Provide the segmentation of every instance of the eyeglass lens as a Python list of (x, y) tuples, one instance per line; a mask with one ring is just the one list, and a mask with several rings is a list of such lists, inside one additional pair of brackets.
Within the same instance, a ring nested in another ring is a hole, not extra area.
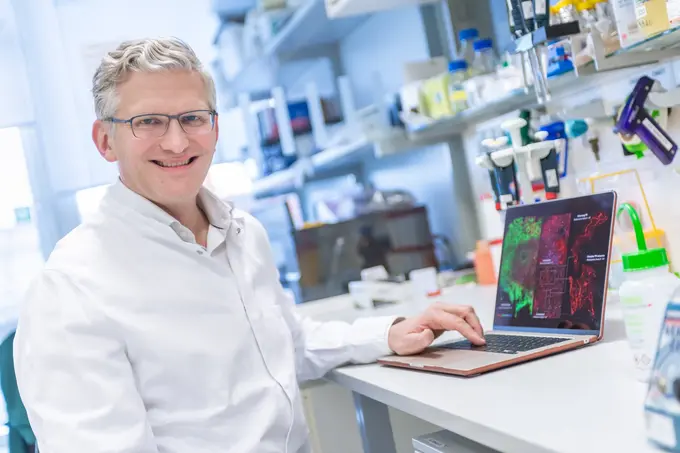
[[(144, 138), (161, 137), (167, 132), (171, 119), (167, 116), (154, 114), (136, 116), (131, 120), (132, 131), (135, 136), (139, 138)], [(196, 111), (183, 114), (177, 118), (180, 125), (184, 132), (190, 135), (199, 135), (211, 132), (214, 124), (212, 111)]]

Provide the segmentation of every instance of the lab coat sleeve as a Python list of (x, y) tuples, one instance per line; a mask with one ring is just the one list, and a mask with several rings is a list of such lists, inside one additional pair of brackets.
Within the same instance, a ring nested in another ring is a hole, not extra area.
[(328, 372), (339, 366), (350, 363), (370, 363), (392, 352), (388, 347), (387, 336), (390, 328), (397, 317), (378, 317), (357, 319), (353, 324), (339, 321), (318, 322), (301, 316), (296, 313), (291, 299), (282, 292), (282, 304), (287, 304), (288, 308), (283, 310), (284, 316), (292, 334), (295, 346), (296, 358), (296, 368), (298, 381), (302, 382), (321, 378)]
[(359, 364), (375, 362), (378, 358), (392, 353), (388, 345), (388, 334), (397, 317), (372, 317), (362, 318), (350, 323), (340, 321), (320, 322), (301, 316), (296, 312), (294, 302), (282, 288), (270, 244), (265, 230), (262, 228), (261, 250), (265, 251), (265, 265), (273, 285), (276, 285), (277, 301), (281, 307), (284, 318), (291, 332), (295, 347), (297, 377), (299, 382), (318, 379), (334, 368), (349, 363)]
[(32, 286), (22, 309), (14, 347), (16, 374), (21, 397), (26, 407), (31, 425), (36, 435), (41, 453), (159, 453), (147, 420), (145, 408), (136, 387), (131, 366), (122, 343), (116, 339), (106, 318), (91, 305), (97, 302), (85, 296), (69, 277), (55, 271), (46, 270)]

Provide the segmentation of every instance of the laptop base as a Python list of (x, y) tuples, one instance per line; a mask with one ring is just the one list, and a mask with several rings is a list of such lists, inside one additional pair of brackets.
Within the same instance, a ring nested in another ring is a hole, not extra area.
[[(563, 336), (568, 339), (564, 342), (533, 350), (514, 354), (509, 354), (472, 350), (460, 350), (437, 347), (430, 348), (420, 354), (413, 356), (390, 356), (379, 359), (378, 363), (389, 366), (469, 377), (526, 362), (551, 355), (557, 354), (582, 347), (597, 341), (598, 336)], [(489, 332), (484, 335), (514, 335), (514, 332)], [(527, 335), (519, 333), (515, 335)]]

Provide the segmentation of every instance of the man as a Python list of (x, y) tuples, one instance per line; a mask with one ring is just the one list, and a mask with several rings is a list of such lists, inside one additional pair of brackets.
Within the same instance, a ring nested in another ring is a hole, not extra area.
[(318, 378), (334, 367), (347, 363), (366, 363), (392, 351), (401, 354), (417, 353), (429, 345), (440, 331), (456, 329), (476, 343), (483, 343), (481, 324), (470, 307), (436, 305), (417, 317), (406, 319), (382, 318), (360, 320), (352, 325), (339, 322), (320, 323), (300, 318), (281, 288), (264, 228), (251, 217), (224, 203), (201, 187), (213, 157), (219, 132), (213, 81), (188, 46), (177, 39), (150, 39), (124, 43), (105, 57), (92, 80), (96, 115), (92, 137), (103, 158), (119, 165), (120, 181), (106, 193), (98, 213), (59, 242), (24, 305), (16, 339), (16, 364), (19, 386), (42, 453), (294, 453), (307, 451), (307, 434), (297, 380)]

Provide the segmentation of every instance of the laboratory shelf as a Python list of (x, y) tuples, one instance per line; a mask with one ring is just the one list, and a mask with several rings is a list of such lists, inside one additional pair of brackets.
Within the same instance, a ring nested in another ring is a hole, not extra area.
[[(267, 194), (295, 190), (295, 183), (303, 180), (302, 176), (317, 171), (325, 171), (347, 166), (360, 161), (365, 155), (366, 150), (372, 150), (377, 158), (408, 152), (422, 147), (448, 141), (455, 136), (476, 125), (522, 109), (536, 108), (539, 104), (531, 87), (527, 90), (517, 90), (486, 104), (468, 109), (455, 116), (440, 119), (424, 125), (416, 126), (408, 126), (406, 131), (395, 129), (381, 137), (358, 136), (355, 140), (330, 147), (314, 155), (307, 161), (297, 163), (292, 167), (256, 181), (254, 185), (255, 194)], [(635, 70), (646, 65), (640, 64), (632, 67), (622, 67), (617, 70), (601, 71), (587, 75), (567, 74), (548, 80), (550, 99), (545, 107), (550, 111), (560, 106), (562, 101), (567, 100), (575, 93), (617, 82), (621, 78), (637, 76)], [(617, 55), (654, 52), (659, 50), (680, 52), (680, 29), (675, 29), (632, 47), (618, 51)], [(591, 102), (603, 111), (602, 104), (595, 99)], [(569, 114), (583, 110), (572, 106)]]
[(309, 159), (301, 158), (290, 167), (254, 181), (253, 186), (253, 195), (260, 197), (266, 195), (278, 194), (295, 191), (297, 185), (305, 179), (321, 172), (327, 172), (335, 169), (344, 168), (363, 162), (366, 157), (370, 155), (379, 158), (402, 153), (417, 149), (426, 143), (409, 140), (403, 130), (397, 129), (392, 129), (379, 136), (372, 138), (360, 136), (348, 142), (329, 147), (313, 155)]
[(312, 166), (316, 170), (322, 170), (335, 168), (356, 162), (361, 156), (364, 151), (374, 144), (365, 137), (361, 137), (351, 142), (331, 147), (319, 152), (311, 157)]
[(242, 81), (245, 82), (252, 76), (255, 71), (260, 71), (268, 62), (271, 58), (285, 55), (290, 56), (310, 48), (338, 42), (349, 34), (368, 19), (369, 15), (337, 19), (329, 19), (326, 14), (324, 0), (308, 0), (299, 7), (295, 11), (279, 32), (269, 41), (265, 44), (261, 55), (245, 63), (244, 68), (229, 81), (235, 83)]
[(295, 187), (295, 183), (299, 169), (294, 163), (292, 166), (286, 169), (278, 171), (269, 175), (253, 181), (252, 191), (255, 196), (261, 196), (265, 194), (281, 193), (293, 191)]
[(364, 155), (366, 151), (372, 148), (373, 143), (364, 136), (351, 142), (329, 147), (313, 155), (309, 159), (301, 158), (290, 167), (259, 179), (253, 182), (253, 192), (255, 196), (260, 196), (295, 191), (296, 183), (302, 181), (304, 177), (317, 171), (324, 171), (350, 165), (359, 161)]
[(620, 49), (611, 55), (624, 55), (633, 52), (639, 52), (662, 51), (680, 48), (680, 27), (675, 27), (659, 34), (646, 39), (629, 47)]
[(593, 63), (576, 68), (580, 76), (598, 72), (613, 71), (618, 69), (633, 68), (655, 63), (680, 56), (680, 36), (677, 27), (642, 41), (634, 45), (611, 52), (606, 50), (606, 46), (598, 33), (591, 33), (590, 40), (592, 44), (593, 54)]
[[(462, 112), (457, 115), (440, 119), (424, 125), (408, 128), (408, 138), (415, 143), (433, 144), (447, 140), (462, 133), (467, 129), (477, 124), (489, 121), (517, 110), (534, 108), (539, 105), (533, 87), (526, 90), (517, 90), (486, 104), (473, 107)], [(605, 82), (616, 75), (611, 73), (582, 76), (578, 76), (573, 72), (548, 80), (548, 86), (551, 96), (551, 102), (558, 101), (567, 97), (575, 91), (582, 91), (588, 88), (594, 87)]]
[(474, 124), (483, 122), (512, 112), (516, 110), (533, 106), (537, 104), (536, 97), (533, 90), (517, 90), (486, 104), (470, 108), (454, 116), (443, 118), (422, 126), (414, 127), (409, 128), (409, 137), (411, 140), (424, 142), (432, 142), (438, 139), (443, 140), (447, 138), (461, 133), (470, 126)]
[(364, 16), (339, 19), (329, 19), (326, 14), (325, 4), (323, 0), (306, 0), (308, 1), (298, 8), (283, 28), (265, 47), (264, 55), (272, 55), (283, 53), (293, 53), (309, 47), (337, 42), (352, 32), (360, 25), (367, 20), (368, 16)]

